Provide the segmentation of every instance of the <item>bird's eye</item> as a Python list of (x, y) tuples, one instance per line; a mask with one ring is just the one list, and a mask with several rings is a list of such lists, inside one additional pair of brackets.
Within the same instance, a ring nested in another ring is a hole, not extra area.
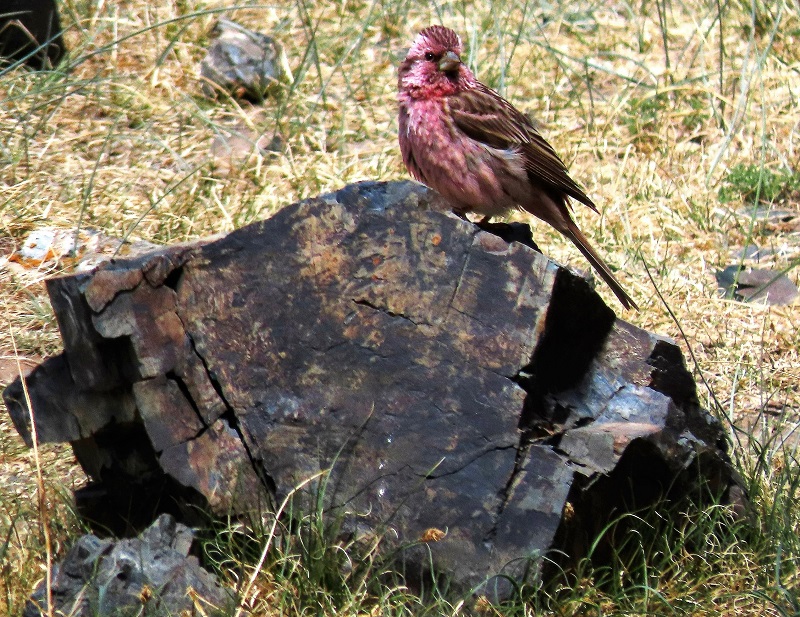
[(430, 52), (426, 52), (424, 56), (425, 60), (428, 61), (433, 61), (435, 60), (435, 56), (434, 53)]

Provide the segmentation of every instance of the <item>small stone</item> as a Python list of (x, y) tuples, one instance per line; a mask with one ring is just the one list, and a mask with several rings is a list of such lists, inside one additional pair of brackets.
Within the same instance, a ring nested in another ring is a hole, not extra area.
[(282, 81), (292, 81), (291, 72), (283, 49), (274, 39), (266, 35), (248, 30), (239, 24), (222, 18), (215, 25), (212, 31), (213, 42), (201, 64), (200, 74), (203, 81), (202, 88), (205, 95), (213, 98), (224, 92), (234, 97), (257, 102), (262, 101), (267, 95), (276, 93)]
[(262, 157), (271, 152), (280, 152), (283, 146), (283, 142), (279, 135), (262, 134), (244, 125), (237, 125), (229, 129), (225, 129), (216, 134), (212, 142), (210, 151), (216, 165), (224, 169), (231, 169), (243, 166), (254, 157)]
[[(92, 617), (96, 615), (134, 614), (135, 610), (145, 604), (162, 614), (178, 615), (184, 612), (194, 614), (198, 600), (206, 610), (210, 605), (222, 609), (233, 605), (233, 597), (220, 584), (216, 576), (201, 567), (196, 557), (188, 555), (194, 537), (192, 531), (168, 515), (162, 515), (137, 538), (118, 540), (100, 539), (91, 534), (83, 535), (67, 553), (63, 561), (53, 568), (51, 592), (54, 612), (79, 617)], [(48, 614), (46, 580), (41, 580), (25, 607), (22, 617), (42, 617)]]
[(795, 301), (800, 293), (797, 287), (788, 277), (785, 272), (766, 268), (742, 268), (737, 265), (731, 265), (715, 274), (719, 289), (724, 293), (725, 297), (747, 302), (758, 303), (766, 303), (772, 305), (788, 305)]

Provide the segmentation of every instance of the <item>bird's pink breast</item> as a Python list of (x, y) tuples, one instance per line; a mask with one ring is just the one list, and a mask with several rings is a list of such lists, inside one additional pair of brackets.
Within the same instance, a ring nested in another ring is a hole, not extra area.
[(473, 140), (457, 128), (448, 113), (445, 98), (417, 99), (400, 94), (400, 145), (405, 164), (414, 177), (437, 191), (450, 202), (456, 210), (493, 216), (501, 214), (519, 203), (519, 198), (525, 194), (527, 180), (520, 155), (516, 152), (494, 149)]

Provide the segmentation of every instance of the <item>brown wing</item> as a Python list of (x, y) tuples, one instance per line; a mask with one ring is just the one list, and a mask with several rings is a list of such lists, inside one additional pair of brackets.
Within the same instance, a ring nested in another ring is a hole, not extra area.
[(596, 211), (596, 207), (592, 201), (569, 175), (565, 165), (548, 142), (540, 134), (527, 117), (496, 93), (479, 83), (475, 88), (447, 97), (446, 102), (456, 126), (467, 135), (476, 141), (498, 149), (519, 149), (524, 156), (526, 170), (531, 181), (546, 184), (570, 196)]

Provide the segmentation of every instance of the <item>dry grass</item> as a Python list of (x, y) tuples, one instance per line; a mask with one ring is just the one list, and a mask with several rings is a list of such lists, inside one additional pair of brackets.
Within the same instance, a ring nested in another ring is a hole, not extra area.
[[(718, 192), (737, 164), (796, 173), (800, 85), (800, 14), (790, 2), (643, 2), (639, 4), (578, 2), (452, 2), (425, 9), (402, 0), (280, 3), (231, 9), (228, 1), (189, 0), (104, 2), (65, 0), (62, 5), (71, 55), (69, 73), (31, 74), (17, 69), (0, 77), (0, 250), (6, 252), (30, 230), (43, 226), (96, 228), (116, 237), (130, 235), (165, 244), (230, 230), (269, 215), (288, 203), (364, 179), (386, 180), (406, 177), (396, 144), (396, 67), (416, 30), (440, 21), (460, 31), (477, 75), (542, 122), (545, 133), (604, 214), (578, 210), (579, 223), (609, 262), (619, 267), (619, 279), (643, 309), (624, 316), (637, 325), (677, 339), (693, 365), (704, 403), (750, 434), (734, 455), (762, 488), (760, 507), (768, 513), (786, 472), (797, 472), (797, 459), (756, 449), (779, 431), (788, 432), (799, 417), (799, 306), (771, 307), (744, 304), (720, 298), (713, 271), (736, 262), (735, 251), (749, 243), (777, 249), (767, 265), (786, 270), (795, 282), (800, 243), (797, 224), (754, 222), (739, 198), (723, 203)], [(259, 111), (231, 100), (212, 102), (201, 97), (197, 70), (212, 22), (221, 14), (276, 37), (284, 46), (296, 80)], [(21, 572), (7, 579), (5, 606), (14, 613), (40, 573), (42, 554), (36, 554), (33, 480), (29, 457), (4, 418), (0, 422), (0, 535), (16, 520), (0, 562)], [(702, 598), (691, 614), (788, 614), (753, 595), (742, 597), (725, 590), (778, 589), (765, 572), (769, 542), (730, 556), (724, 547), (709, 555), (704, 579), (715, 592), (669, 584), (659, 591), (673, 601), (692, 593)], [(25, 355), (47, 356), (58, 351), (58, 337), (42, 284), (1, 274), (0, 293), (6, 301), (0, 333), (0, 356), (11, 350), (11, 331)], [(214, 162), (208, 151), (214, 136), (241, 123), (284, 140), (284, 152), (228, 167)], [(75, 528), (55, 494), (65, 477), (81, 483), (80, 473), (63, 447), (44, 450), (44, 469), (54, 507), (46, 522), (57, 531)], [(545, 253), (581, 269), (588, 268), (578, 253), (553, 231), (537, 223), (536, 234)], [(587, 608), (595, 601), (604, 614), (644, 614), (640, 604), (576, 593), (575, 614), (601, 614)], [(774, 206), (798, 211), (796, 191)], [(797, 584), (796, 565), (784, 584)], [(599, 291), (615, 307), (614, 297), (601, 285)], [(784, 525), (798, 526), (795, 514)]]

